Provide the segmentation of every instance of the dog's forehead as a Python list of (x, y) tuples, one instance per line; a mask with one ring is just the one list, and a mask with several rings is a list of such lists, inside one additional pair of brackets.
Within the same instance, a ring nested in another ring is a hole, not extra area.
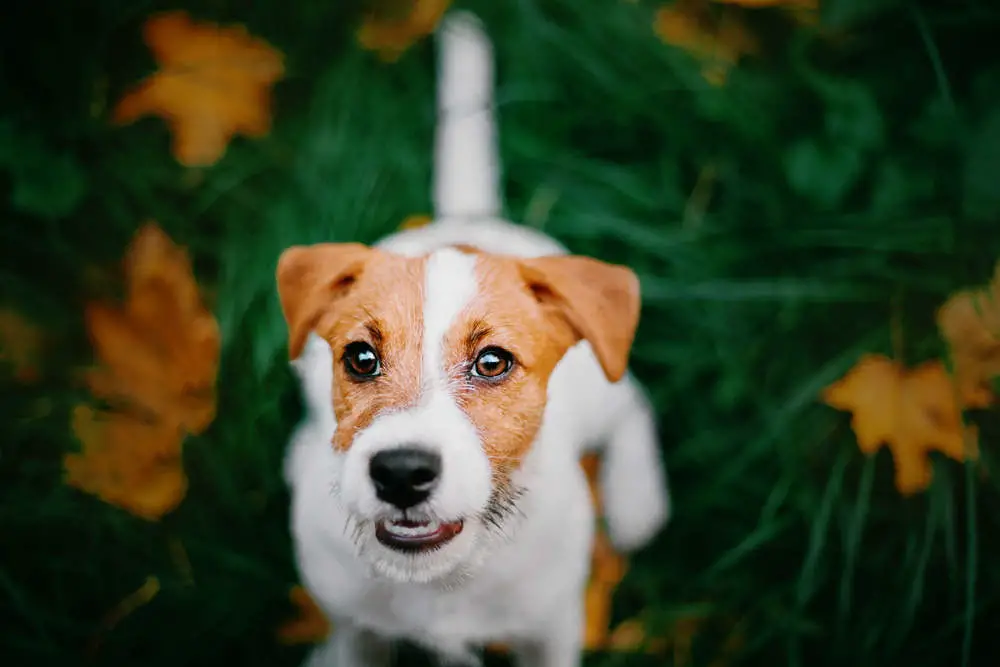
[(353, 297), (355, 311), (350, 319), (357, 327), (372, 318), (390, 331), (384, 332), (395, 337), (420, 338), (426, 341), (440, 341), (450, 337), (452, 329), (471, 326), (468, 320), (473, 312), (477, 320), (494, 317), (509, 320), (530, 304), (523, 300), (524, 293), (514, 259), (482, 252), (476, 249), (459, 246), (439, 249), (423, 256), (411, 256), (385, 252), (375, 252), (362, 274)]

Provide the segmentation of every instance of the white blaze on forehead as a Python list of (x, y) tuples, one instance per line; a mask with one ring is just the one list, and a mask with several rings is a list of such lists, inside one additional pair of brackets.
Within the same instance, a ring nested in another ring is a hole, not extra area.
[(458, 315), (473, 298), (478, 288), (475, 270), (476, 260), (474, 256), (449, 248), (434, 251), (426, 262), (424, 295), (422, 369), (425, 387), (443, 386), (447, 379), (443, 361), (444, 355), (443, 344), (444, 338)]

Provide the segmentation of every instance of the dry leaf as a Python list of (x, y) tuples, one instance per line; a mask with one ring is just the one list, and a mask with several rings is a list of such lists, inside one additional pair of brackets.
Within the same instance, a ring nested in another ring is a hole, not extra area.
[(233, 136), (262, 137), (270, 130), (270, 87), (284, 75), (283, 55), (263, 41), (250, 36), (242, 26), (222, 27), (209, 23), (194, 23), (185, 12), (170, 12), (149, 18), (144, 27), (144, 39), (160, 67), (159, 71), (145, 80), (121, 99), (114, 110), (114, 121), (123, 125), (149, 114), (161, 116), (168, 124), (173, 135), (173, 154), (178, 161), (187, 166), (211, 165), (220, 159)]
[(992, 282), (984, 288), (961, 291), (951, 296), (937, 312), (937, 323), (943, 337), (949, 345), (954, 375), (960, 397), (965, 406), (972, 408), (986, 408), (994, 401), (992, 380), (1000, 375), (1000, 264), (998, 264)]
[(186, 252), (177, 246), (154, 224), (147, 224), (135, 235), (125, 258), (127, 296), (123, 306), (92, 302), (86, 307), (85, 318), (93, 347), (102, 365), (87, 374), (87, 383), (94, 395), (111, 401), (128, 403), (194, 434), (202, 432), (215, 417), (215, 383), (219, 365), (220, 335), (215, 317), (204, 307)]
[(398, 230), (407, 230), (421, 228), (431, 223), (432, 219), (430, 216), (421, 214), (415, 214), (407, 217), (400, 225)]
[(731, 618), (711, 618), (704, 614), (694, 613), (677, 619), (667, 631), (651, 634), (645, 622), (637, 618), (629, 619), (619, 624), (611, 633), (607, 646), (609, 650), (634, 653), (643, 648), (648, 655), (664, 656), (668, 653), (672, 653), (672, 664), (678, 667), (685, 667), (693, 663), (693, 648), (695, 638), (711, 620), (720, 628), (726, 627), (726, 637), (718, 651), (715, 659), (708, 663), (708, 667), (724, 667), (745, 643), (745, 636), (743, 624)]
[(124, 509), (141, 518), (155, 520), (175, 509), (184, 498), (187, 488), (187, 479), (182, 466), (181, 451), (183, 432), (165, 422), (147, 422), (138, 417), (120, 412), (99, 412), (87, 406), (78, 406), (74, 409), (72, 427), (81, 445), (82, 453), (71, 453), (64, 456), (65, 481), (69, 485), (98, 497), (106, 503)]
[(124, 305), (88, 304), (84, 315), (99, 365), (84, 376), (93, 395), (111, 404), (111, 410), (100, 412), (84, 404), (75, 408), (72, 428), (81, 444), (81, 453), (65, 456), (66, 483), (144, 518), (154, 520), (177, 507), (188, 489), (181, 454), (185, 435), (204, 431), (215, 417), (215, 385), (220, 355), (220, 337), (217, 323), (201, 302), (187, 255), (152, 223), (139, 230), (126, 254), (125, 267), (128, 290)]
[(318, 643), (326, 639), (331, 630), (330, 624), (322, 611), (308, 593), (302, 586), (294, 586), (290, 592), (290, 600), (297, 610), (297, 616), (281, 625), (277, 631), (278, 640), (284, 644)]
[(737, 15), (725, 11), (720, 17), (712, 16), (703, 0), (680, 0), (668, 6), (661, 7), (655, 15), (654, 30), (662, 41), (687, 51), (703, 62), (702, 74), (711, 84), (720, 85), (725, 82), (729, 69), (736, 64), (741, 57), (758, 51), (756, 40)]
[(359, 43), (366, 49), (376, 52), (381, 59), (387, 62), (395, 62), (413, 43), (433, 33), (452, 0), (376, 0), (373, 7), (365, 16), (357, 35)]
[(39, 379), (44, 337), (42, 330), (32, 322), (16, 311), (8, 309), (0, 309), (0, 364), (9, 365), (15, 379), (22, 383), (30, 383)]
[[(627, 572), (627, 561), (623, 556), (615, 551), (605, 531), (599, 526), (595, 534), (592, 555), (590, 579), (585, 592), (585, 614), (584, 645), (587, 650), (599, 650), (607, 644), (610, 625), (613, 593)], [(586, 473), (589, 486), (597, 514), (601, 514), (601, 498), (599, 486), (599, 457), (592, 455), (581, 458), (581, 465)]]
[(958, 461), (975, 456), (975, 429), (964, 427), (954, 387), (943, 365), (938, 361), (930, 361), (910, 370), (881, 355), (868, 355), (859, 360), (850, 372), (823, 392), (823, 400), (832, 407), (854, 413), (851, 424), (861, 450), (871, 455), (884, 445), (890, 447), (896, 470), (896, 485), (901, 494), (907, 495), (926, 489), (931, 481), (932, 469), (928, 456), (931, 451), (938, 451)]

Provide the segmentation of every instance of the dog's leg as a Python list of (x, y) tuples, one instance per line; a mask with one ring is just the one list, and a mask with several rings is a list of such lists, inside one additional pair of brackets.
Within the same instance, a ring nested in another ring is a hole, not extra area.
[(389, 667), (392, 657), (392, 647), (390, 641), (372, 632), (354, 627), (348, 622), (338, 622), (329, 639), (323, 644), (315, 648), (302, 667)]
[(580, 667), (582, 660), (583, 640), (582, 633), (584, 618), (582, 600), (578, 599), (572, 603), (561, 609), (558, 615), (547, 628), (547, 633), (535, 639), (514, 643), (512, 647), (517, 667)]
[(653, 410), (642, 388), (630, 375), (612, 388), (617, 400), (613, 401), (617, 407), (606, 446), (600, 484), (603, 494), (604, 513), (608, 524), (609, 534), (616, 547), (625, 551), (632, 551), (646, 544), (666, 524), (670, 514), (670, 495), (666, 472), (661, 456)]

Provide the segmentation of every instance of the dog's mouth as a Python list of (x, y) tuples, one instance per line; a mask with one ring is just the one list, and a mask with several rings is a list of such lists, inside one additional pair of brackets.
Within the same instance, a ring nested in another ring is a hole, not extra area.
[(464, 521), (449, 522), (396, 520), (383, 520), (376, 523), (375, 534), (378, 541), (383, 545), (394, 550), (409, 553), (415, 553), (437, 549), (456, 537), (463, 530)]

